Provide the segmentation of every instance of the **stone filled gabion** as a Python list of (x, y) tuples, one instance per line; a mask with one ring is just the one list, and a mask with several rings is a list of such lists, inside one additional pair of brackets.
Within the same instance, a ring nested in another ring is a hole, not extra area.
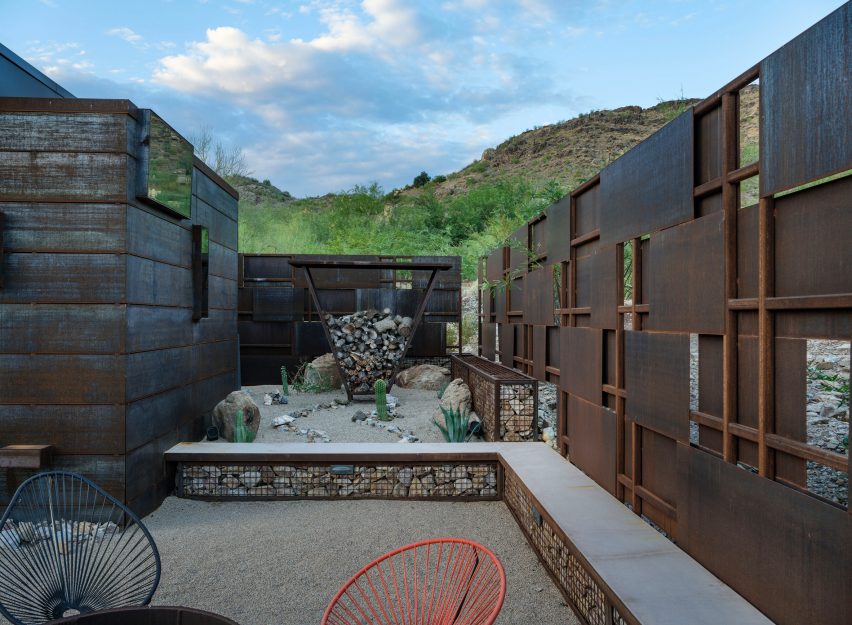
[(368, 394), (373, 392), (373, 385), (377, 379), (390, 380), (397, 363), (403, 355), (408, 338), (411, 334), (413, 323), (411, 318), (393, 314), (391, 310), (387, 308), (380, 312), (372, 309), (338, 317), (328, 314), (325, 317), (337, 359), (342, 367), (350, 389), (355, 394)]
[(497, 463), (457, 464), (441, 464), (422, 465), (352, 465), (352, 471), (331, 470), (334, 465), (184, 465), (178, 474), (180, 495), (190, 497), (264, 497), (277, 498), (300, 497), (405, 498), (431, 497), (496, 498), (498, 494)]
[(500, 440), (515, 442), (516, 441), (534, 440), (535, 399), (534, 395), (535, 389), (532, 385), (524, 384), (502, 384), (501, 389), (500, 414)]

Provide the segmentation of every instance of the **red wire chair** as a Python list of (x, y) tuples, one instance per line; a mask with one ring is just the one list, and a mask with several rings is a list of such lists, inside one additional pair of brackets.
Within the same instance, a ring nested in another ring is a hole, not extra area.
[(493, 625), (502, 607), (506, 591), (506, 578), (502, 565), (490, 550), (472, 541), (454, 538), (442, 538), (422, 541), (399, 548), (380, 557), (361, 569), (337, 592), (323, 615), (322, 625)]

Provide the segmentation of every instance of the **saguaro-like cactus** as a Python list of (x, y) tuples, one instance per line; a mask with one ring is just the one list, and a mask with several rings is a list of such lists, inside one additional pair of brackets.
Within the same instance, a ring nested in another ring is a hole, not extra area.
[(378, 379), (374, 384), (375, 400), (376, 404), (377, 418), (382, 421), (389, 421), (387, 407), (386, 384), (383, 379)]
[(285, 397), (289, 396), (288, 377), (286, 367), (282, 366), (281, 369), (282, 389), (282, 393)]

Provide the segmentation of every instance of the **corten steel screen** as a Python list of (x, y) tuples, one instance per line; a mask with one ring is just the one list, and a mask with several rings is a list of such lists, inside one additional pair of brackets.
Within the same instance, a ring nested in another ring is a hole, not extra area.
[[(331, 352), (319, 316), (312, 302), (303, 269), (292, 267), (289, 262), (297, 255), (239, 254), (239, 324), (241, 373), (243, 385), (280, 383), (280, 368), (286, 365), (292, 374), (303, 362)], [(311, 270), (323, 310), (336, 316), (361, 310), (390, 308), (396, 314), (414, 317), (426, 289), (430, 271), (420, 270), (361, 268), (355, 269), (324, 268)], [(432, 361), (446, 365), (448, 351), (458, 351), (458, 345), (447, 344), (447, 323), (461, 324), (461, 289), (460, 256), (374, 256), (298, 255), (299, 259), (338, 261), (377, 261), (450, 262), (453, 268), (438, 273), (421, 322), (413, 338), (405, 361)]]
[[(843, 500), (829, 501), (808, 490), (808, 467), (817, 464), (835, 471), (848, 499), (849, 454), (808, 444), (806, 425), (807, 340), (849, 340), (852, 315), (852, 190), (852, 152), (849, 38), (852, 10), (847, 4), (638, 145), (511, 236), (511, 244), (482, 259), (479, 279), (492, 285), (480, 295), (480, 353), (559, 387), (559, 450), (616, 497), (658, 527), (704, 565), (778, 623), (852, 623), (848, 593), (852, 570), (852, 516)], [(743, 158), (739, 113), (742, 98), (759, 92), (759, 148), (753, 159)], [(691, 356), (699, 372), (691, 383)]]

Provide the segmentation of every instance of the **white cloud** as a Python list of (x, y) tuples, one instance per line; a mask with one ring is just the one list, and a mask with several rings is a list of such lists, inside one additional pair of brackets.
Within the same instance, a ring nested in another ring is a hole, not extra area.
[(141, 35), (138, 34), (128, 27), (118, 27), (107, 30), (107, 35), (119, 37), (129, 43), (134, 44), (140, 43), (143, 39)]

